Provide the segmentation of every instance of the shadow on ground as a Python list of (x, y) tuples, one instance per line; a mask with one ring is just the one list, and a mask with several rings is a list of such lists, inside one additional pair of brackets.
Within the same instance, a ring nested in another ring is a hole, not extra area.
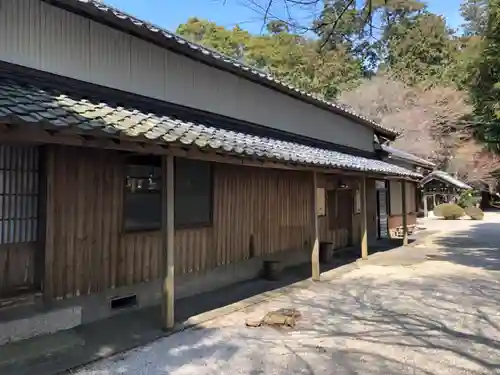
[[(370, 374), (381, 375), (498, 374), (500, 370), (500, 319), (497, 313), (500, 302), (500, 283), (486, 272), (480, 271), (470, 274), (461, 268), (445, 272), (442, 265), (432, 262), (434, 268), (422, 265), (417, 277), (409, 277), (393, 270), (384, 275), (379, 269), (375, 272), (359, 270), (348, 275), (343, 279), (326, 283), (313, 284), (310, 288), (279, 297), (250, 311), (238, 312), (207, 327), (187, 331), (157, 342), (147, 347), (101, 363), (99, 367), (77, 374), (134, 374), (138, 373), (165, 374), (271, 374)], [(295, 330), (279, 330), (268, 328), (244, 329), (244, 318), (284, 306), (295, 306), (302, 312), (302, 318)], [(108, 372), (91, 372), (104, 369)]]
[[(151, 307), (119, 315), (109, 319), (78, 327), (71, 331), (83, 342), (81, 346), (53, 354), (49, 357), (38, 358), (3, 368), (0, 365), (0, 373), (21, 375), (35, 373), (39, 375), (52, 374), (95, 360), (105, 358), (116, 353), (120, 352), (146, 344), (164, 337), (166, 333), (161, 330), (161, 312), (159, 307)], [(176, 320), (182, 322), (193, 316), (225, 306), (262, 293), (274, 290), (308, 279), (311, 274), (311, 268), (309, 264), (287, 269), (279, 281), (269, 281), (258, 279), (241, 283), (219, 290), (180, 300), (176, 304)], [(199, 349), (198, 339), (202, 337), (205, 339), (211, 335), (210, 330), (204, 328), (203, 333), (189, 334), (189, 341), (186, 345), (190, 347), (189, 356), (200, 357), (207, 356), (227, 360), (233, 351), (230, 343), (211, 344), (207, 347), (203, 346)], [(360, 250), (353, 247), (337, 253), (331, 263), (321, 265), (321, 272), (327, 272), (338, 267), (352, 262), (359, 258)], [(400, 241), (385, 240), (370, 245), (370, 252), (374, 253), (386, 251), (400, 246)], [(169, 361), (169, 366), (190, 362), (179, 353)], [(223, 354), (217, 355), (218, 351), (222, 350)]]
[(434, 240), (434, 245), (440, 250), (432, 255), (431, 259), (436, 260), (447, 261), (467, 266), (481, 268), (489, 270), (500, 270), (500, 223), (496, 223), (478, 222), (466, 230), (454, 232), (447, 235), (439, 237)]
[[(310, 284), (308, 288), (294, 291), (244, 311), (239, 311), (203, 327), (183, 332), (156, 342), (140, 350), (112, 358), (87, 371), (81, 371), (76, 374), (133, 374), (142, 372), (161, 375), (202, 374), (325, 374), (351, 375), (356, 374), (393, 375), (455, 375), (500, 374), (500, 274), (492, 272), (500, 269), (499, 236), (499, 224), (483, 222), (472, 225), (466, 230), (438, 237), (433, 241), (438, 249), (433, 258), (437, 262), (428, 262), (407, 267), (384, 267), (367, 265), (330, 282)], [(290, 306), (298, 308), (303, 315), (296, 329), (287, 331), (268, 328), (246, 329), (243, 323), (248, 316), (263, 316), (267, 311)]]

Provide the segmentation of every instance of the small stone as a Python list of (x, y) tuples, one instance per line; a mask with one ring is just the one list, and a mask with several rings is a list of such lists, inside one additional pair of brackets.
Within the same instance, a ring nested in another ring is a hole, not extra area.
[(248, 327), (260, 327), (262, 324), (262, 319), (252, 318), (248, 318), (247, 320), (246, 318), (245, 325)]

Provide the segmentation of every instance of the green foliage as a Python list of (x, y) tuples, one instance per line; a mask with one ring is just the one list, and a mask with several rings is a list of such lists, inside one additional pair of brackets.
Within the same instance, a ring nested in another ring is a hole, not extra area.
[[(459, 126), (475, 124), (472, 131), (476, 138), (494, 151), (500, 152), (500, 0), (463, 0), (460, 9), (464, 22), (462, 35), (448, 27), (443, 17), (430, 12), (424, 0), (369, 0), (365, 2), (346, 0), (324, 0), (321, 14), (312, 24), (312, 33), (298, 34), (294, 32), (294, 19), (289, 23), (275, 19), (269, 21), (264, 34), (254, 35), (238, 27), (226, 28), (209, 21), (197, 18), (191, 18), (177, 29), (178, 34), (269, 73), (303, 90), (323, 96), (326, 100), (333, 100), (341, 93), (358, 87), (363, 78), (381, 75), (402, 81), (406, 86), (420, 90), (423, 98), (437, 87), (465, 91), (471, 96), (470, 104), (474, 107), (474, 116), (465, 115), (452, 124), (447, 117), (437, 121), (432, 126), (455, 129)], [(428, 112), (435, 112), (438, 118), (451, 104), (444, 99), (444, 103), (436, 103), (436, 107), (444, 107), (443, 111), (430, 108)], [(415, 129), (405, 128), (403, 132), (418, 129), (421, 124), (416, 120)], [(317, 6), (316, 1), (301, 6)]]
[(472, 207), (467, 207), (465, 210), (466, 215), (467, 215), (473, 220), (483, 220), (484, 216), (484, 213), (480, 208), (471, 206)]
[(468, 36), (478, 36), (482, 35), (486, 32), (487, 26), (488, 0), (464, 0), (460, 7), (460, 11), (461, 15), (465, 22), (462, 26), (464, 31), (464, 34)]
[(477, 201), (476, 197), (473, 195), (473, 191), (471, 190), (464, 190), (466, 191), (462, 191), (459, 197), (457, 204), (464, 209), (468, 207), (474, 206)]
[(419, 84), (431, 87), (444, 83), (449, 85), (450, 81), (451, 70), (454, 66), (456, 58), (456, 48), (451, 36), (453, 32), (447, 27), (443, 18), (428, 12), (425, 12), (391, 27), (390, 34), (388, 38), (386, 63), (397, 78), (412, 85)]
[(442, 217), (446, 220), (456, 220), (464, 216), (465, 212), (463, 208), (456, 204), (450, 203), (445, 203), (435, 207), (434, 212), (436, 216)]
[(326, 0), (321, 15), (315, 23), (315, 30), (323, 46), (329, 50), (335, 49), (341, 46), (351, 54), (361, 59), (366, 70), (365, 74), (375, 71), (384, 62), (387, 44), (393, 26), (417, 14), (426, 8), (425, 2), (418, 0), (370, 0), (367, 6), (359, 7), (359, 2), (348, 0)]
[(482, 141), (492, 150), (498, 153), (500, 152), (500, 41), (500, 0), (491, 0), (489, 3), (489, 16), (486, 33), (480, 49), (476, 67), (471, 84), (471, 95), (475, 110), (475, 118), (477, 125), (475, 129), (475, 134), (478, 139)]

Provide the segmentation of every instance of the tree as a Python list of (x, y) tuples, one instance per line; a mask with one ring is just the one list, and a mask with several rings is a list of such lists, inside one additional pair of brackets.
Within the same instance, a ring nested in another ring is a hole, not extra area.
[(359, 7), (357, 2), (349, 0), (326, 0), (323, 9), (312, 27), (321, 40), (321, 47), (331, 50), (340, 45), (345, 46), (351, 54), (360, 58), (368, 69), (375, 70), (379, 64), (384, 58), (388, 41), (394, 26), (418, 14), (425, 9), (426, 5), (419, 0), (375, 0), (363, 7)]
[(449, 164), (448, 169), (449, 172), (457, 174), (463, 181), (468, 182), (482, 180), (491, 184), (495, 179), (492, 174), (500, 169), (500, 156), (497, 155), (484, 149), (483, 145), (473, 139), (469, 139), (463, 142), (455, 151), (452, 159)]
[(469, 114), (471, 110), (467, 103), (467, 97), (464, 93), (450, 87), (436, 87), (430, 90), (410, 86), (401, 81), (395, 80), (388, 77), (379, 76), (365, 81), (358, 87), (352, 91), (343, 93), (340, 98), (341, 102), (348, 104), (358, 111), (371, 119), (399, 131), (403, 134), (394, 142), (394, 146), (403, 150), (435, 162), (441, 167), (446, 168), (453, 156), (456, 149), (462, 142), (470, 137), (462, 125), (462, 118)]
[(449, 83), (457, 56), (456, 45), (452, 37), (452, 31), (447, 26), (442, 17), (428, 12), (423, 12), (392, 25), (387, 33), (387, 55), (385, 61), (385, 66), (396, 78), (413, 85), (420, 84), (430, 87)]
[(495, 152), (500, 153), (500, 0), (490, 0), (489, 5), (489, 15), (486, 33), (482, 43), (480, 53), (474, 73), (471, 82), (470, 89), (475, 116), (476, 123), (475, 134), (478, 139), (486, 143), (487, 147)]
[(228, 56), (238, 59), (242, 59), (244, 56), (244, 49), (251, 35), (237, 26), (230, 30), (220, 26), (212, 22), (194, 17), (192, 17), (184, 24), (180, 24), (176, 30), (177, 34), (181, 35), (195, 42), (202, 44)]
[(488, 0), (464, 0), (460, 7), (460, 11), (461, 15), (465, 22), (462, 26), (465, 36), (477, 36), (484, 35), (486, 31), (487, 27), (488, 19)]

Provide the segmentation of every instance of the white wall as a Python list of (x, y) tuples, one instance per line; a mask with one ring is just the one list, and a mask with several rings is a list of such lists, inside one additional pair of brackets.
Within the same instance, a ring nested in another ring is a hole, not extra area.
[(37, 0), (0, 0), (0, 60), (155, 98), (279, 129), (368, 151), (373, 151), (373, 130), (327, 111), (230, 74), (207, 66), (185, 57), (160, 48), (139, 39), (59, 9)]
[[(398, 181), (390, 181), (390, 215), (402, 215), (402, 182)], [(407, 213), (412, 213), (416, 212), (416, 184), (411, 182), (406, 182), (406, 207)]]

